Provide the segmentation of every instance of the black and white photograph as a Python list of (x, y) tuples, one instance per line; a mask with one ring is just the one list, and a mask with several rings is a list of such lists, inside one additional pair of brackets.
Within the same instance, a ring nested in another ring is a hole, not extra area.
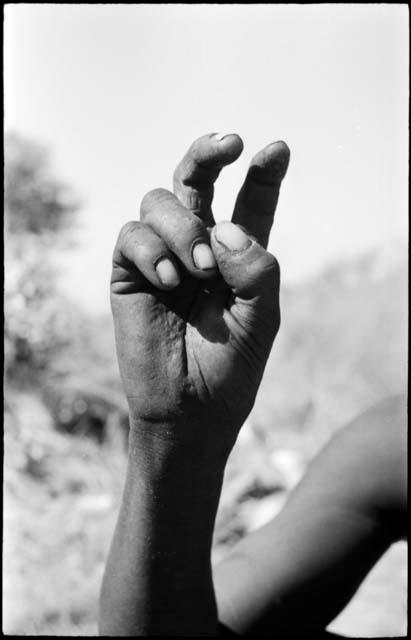
[(227, 637), (405, 638), (407, 634), (407, 501), (409, 185), (409, 6), (388, 3), (248, 4), (120, 4), (7, 3), (4, 7), (4, 323), (3, 632), (4, 636)]

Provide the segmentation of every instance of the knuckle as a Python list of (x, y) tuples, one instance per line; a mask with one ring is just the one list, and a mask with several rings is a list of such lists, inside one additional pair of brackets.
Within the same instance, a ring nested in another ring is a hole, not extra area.
[[(279, 264), (275, 256), (270, 253), (266, 252), (263, 260), (260, 264), (260, 287), (266, 304), (271, 308), (275, 315), (279, 314), (279, 301), (280, 279), (280, 269)], [(278, 324), (280, 321), (279, 316), (278, 318)]]
[(140, 208), (141, 219), (146, 218), (157, 205), (164, 201), (169, 199), (170, 193), (166, 189), (160, 188), (155, 188), (146, 193), (142, 200)]
[(272, 271), (277, 280), (279, 280), (281, 274), (280, 267), (279, 263), (277, 259), (273, 254), (269, 254), (271, 262), (270, 264), (271, 268)]
[(112, 261), (114, 265), (122, 261), (129, 248), (138, 241), (138, 234), (145, 226), (144, 224), (138, 221), (129, 221), (123, 225), (119, 233), (117, 241), (113, 252)]
[(270, 277), (275, 283), (279, 282), (280, 278), (280, 266), (278, 261), (276, 257), (272, 254), (268, 252), (265, 252), (264, 265), (263, 269)]
[(280, 278), (280, 268), (279, 263), (275, 256), (270, 253), (266, 252), (264, 270), (264, 274), (262, 278), (262, 289), (264, 292), (264, 303), (269, 311), (272, 319), (271, 325), (275, 330), (275, 334), (278, 330), (281, 323), (281, 315), (279, 302)]
[(210, 149), (210, 138), (208, 134), (201, 136), (193, 141), (190, 146), (187, 152), (188, 157), (195, 162), (198, 162), (201, 158), (202, 154)]
[(126, 223), (125, 223), (121, 229), (120, 232), (119, 237), (122, 241), (123, 240), (138, 229), (140, 227), (140, 223), (136, 221), (130, 221)]
[(173, 173), (173, 184), (179, 184), (183, 179), (183, 172), (182, 163), (179, 163), (175, 169)]
[(197, 216), (193, 215), (187, 218), (187, 234), (190, 238), (194, 236), (200, 240), (206, 237), (208, 241), (208, 233), (204, 224)]

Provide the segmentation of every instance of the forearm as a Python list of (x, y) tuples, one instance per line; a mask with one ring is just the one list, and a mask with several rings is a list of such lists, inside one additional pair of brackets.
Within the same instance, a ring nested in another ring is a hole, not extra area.
[(397, 397), (389, 400), (362, 415), (350, 425), (338, 433), (312, 463), (301, 483), (291, 495), (283, 511), (271, 522), (239, 543), (215, 571), (214, 579), (220, 619), (239, 634), (268, 631), (304, 633), (324, 629), (348, 602), (369, 571), (389, 545), (401, 536), (405, 529), (406, 487), (406, 419), (403, 399)]
[(239, 635), (247, 635), (271, 633), (293, 633), (300, 634), (324, 630), (348, 602), (366, 575), (389, 545), (389, 541), (380, 535), (375, 524), (369, 520), (344, 509), (341, 505), (321, 504), (321, 496), (308, 500), (302, 492), (299, 499), (284, 508), (283, 512), (265, 527), (242, 540), (215, 569), (214, 582), (220, 620)]
[(137, 435), (131, 435), (126, 482), (118, 521), (107, 563), (101, 594), (100, 633), (104, 635), (217, 635), (217, 614), (211, 574), (210, 556), (214, 523), (222, 483), (223, 467), (204, 459), (201, 451), (185, 450), (182, 446), (153, 437)]
[[(174, 194), (162, 188), (149, 191), (141, 202), (139, 222), (131, 221), (122, 227), (112, 256), (111, 299), (120, 372), (132, 415), (152, 420), (147, 429), (131, 429), (133, 437), (139, 434), (131, 447), (125, 493), (102, 588), (101, 631), (105, 633), (140, 635), (217, 634), (217, 620), (210, 565), (212, 534), (226, 459), (245, 420), (254, 403), (261, 376), (279, 325), (279, 267), (275, 257), (266, 251), (281, 183), (289, 162), (289, 149), (284, 142), (271, 143), (254, 156), (235, 205), (232, 222), (215, 223), (211, 208), (214, 184), (222, 168), (238, 158), (244, 146), (240, 136), (207, 134), (194, 142), (173, 174)], [(163, 442), (141, 438), (142, 431), (149, 435), (151, 426), (163, 437)], [(178, 423), (159, 425), (170, 418)], [(188, 422), (190, 413), (196, 424)]]

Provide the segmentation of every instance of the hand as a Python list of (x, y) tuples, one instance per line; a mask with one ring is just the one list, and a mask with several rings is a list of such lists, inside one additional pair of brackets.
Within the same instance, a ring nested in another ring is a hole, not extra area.
[(127, 223), (121, 231), (114, 251), (111, 284), (111, 298), (120, 371), (129, 405), (132, 430), (147, 429), (164, 440), (199, 446), (228, 455), (240, 428), (252, 408), (267, 359), (280, 323), (279, 298), (279, 269), (277, 261), (266, 249), (282, 180), (289, 162), (289, 150), (285, 143), (277, 142), (267, 146), (254, 157), (235, 205), (232, 221), (215, 224), (211, 208), (215, 181), (223, 167), (235, 161), (242, 152), (243, 144), (239, 136), (232, 134), (223, 137), (211, 134), (200, 138), (193, 143), (174, 173), (174, 194), (164, 189), (156, 189), (145, 196), (141, 205), (141, 221)]
[(275, 258), (265, 251), (281, 184), (290, 156), (285, 143), (270, 144), (254, 158), (234, 208), (233, 221), (214, 225), (211, 209), (213, 185), (222, 167), (237, 159), (243, 147), (240, 137), (207, 135), (194, 142), (174, 174), (174, 194), (160, 188), (146, 195), (141, 206), (141, 222), (128, 223), (121, 232), (113, 256), (111, 295), (120, 370), (130, 409), (130, 441), (126, 479), (121, 509), (103, 581), (100, 629), (104, 635), (218, 635), (216, 602), (213, 587), (211, 560), (212, 535), (226, 460), (242, 424), (251, 409), (275, 334), (279, 326), (279, 270)]

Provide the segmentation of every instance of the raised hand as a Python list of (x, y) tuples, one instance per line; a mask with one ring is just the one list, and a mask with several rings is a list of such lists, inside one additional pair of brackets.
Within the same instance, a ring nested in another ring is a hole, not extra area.
[(114, 252), (111, 285), (111, 297), (120, 370), (129, 405), (132, 429), (149, 429), (163, 439), (204, 447), (227, 455), (253, 404), (269, 353), (280, 323), (279, 296), (279, 268), (276, 260), (266, 249), (282, 180), (289, 162), (289, 150), (284, 142), (272, 143), (254, 156), (234, 208), (232, 221), (215, 224), (211, 208), (215, 182), (222, 168), (236, 160), (242, 152), (243, 144), (238, 135), (220, 136), (209, 133), (193, 143), (174, 173), (174, 194), (162, 188), (149, 192), (141, 203), (141, 222), (130, 222), (122, 229)]

